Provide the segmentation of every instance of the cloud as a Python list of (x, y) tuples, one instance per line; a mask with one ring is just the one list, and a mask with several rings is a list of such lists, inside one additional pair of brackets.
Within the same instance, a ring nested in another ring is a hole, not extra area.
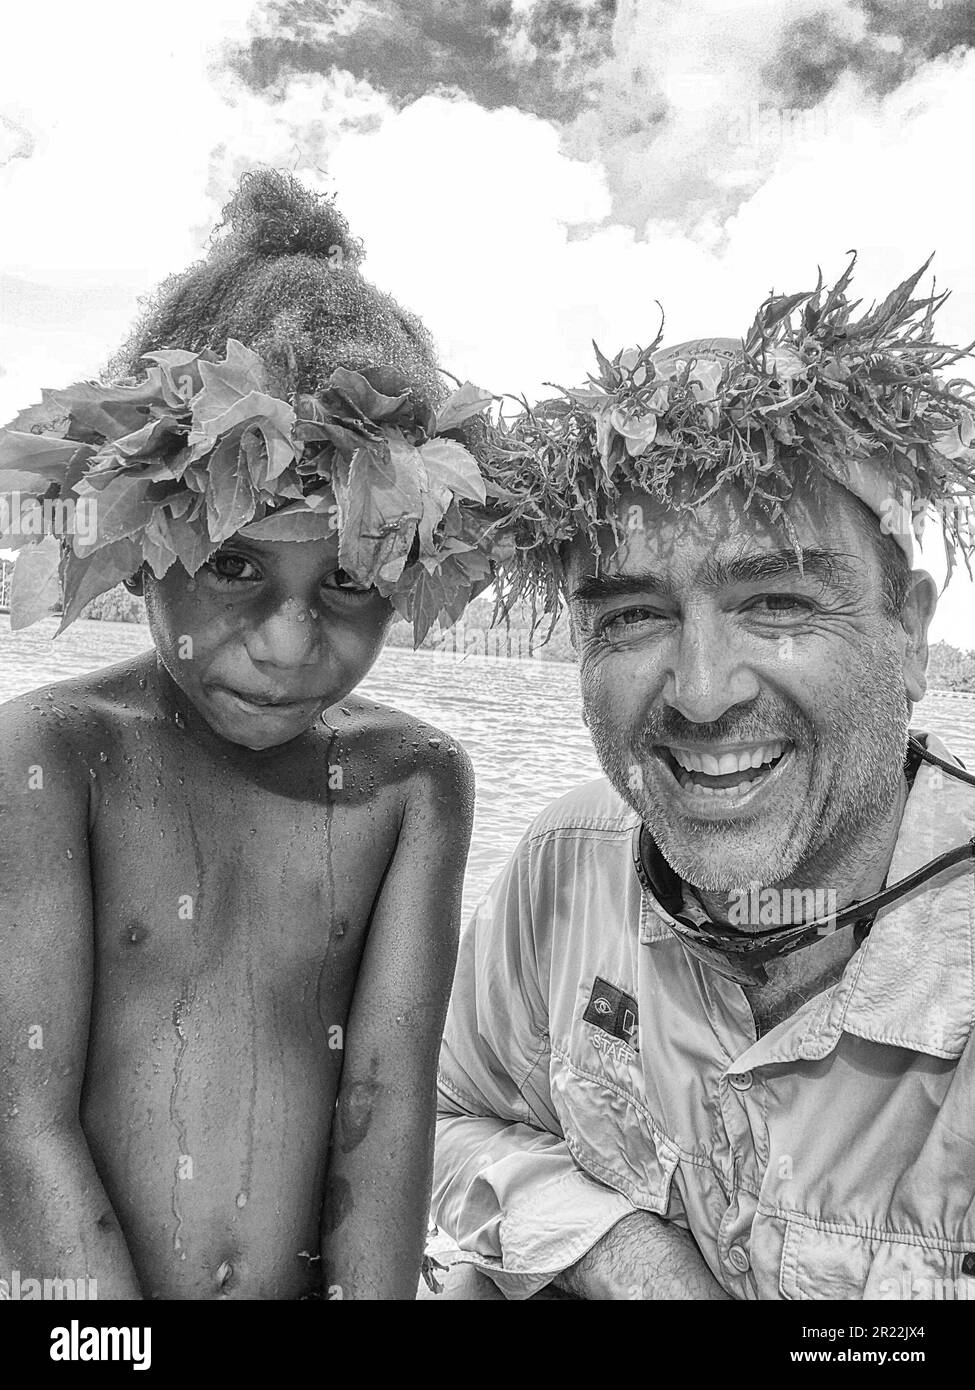
[(35, 136), (28, 126), (9, 112), (0, 112), (0, 167), (18, 159), (28, 159), (33, 154), (36, 142)]
[(508, 105), (555, 123), (567, 154), (603, 162), (614, 220), (643, 231), (648, 221), (668, 222), (706, 239), (721, 236), (721, 223), (765, 182), (784, 144), (797, 144), (823, 133), (834, 102), (853, 90), (870, 102), (899, 88), (933, 58), (974, 41), (968, 4), (949, 0), (938, 10), (914, 0), (584, 0), (530, 0), (520, 5), (458, 0), (344, 0), (276, 1), (262, 4), (247, 43), (225, 49), (225, 68), (249, 91), (282, 98), (296, 76), (306, 83), (319, 73), (331, 81), (342, 71), (399, 110), (426, 95), (461, 95), (492, 111)]
[(464, 95), (490, 111), (509, 105), (555, 120), (571, 119), (586, 101), (589, 68), (609, 52), (615, 7), (613, 0), (537, 0), (529, 5), (516, 5), (507, 0), (386, 0), (383, 4), (362, 0), (274, 0), (259, 7), (248, 42), (226, 48), (226, 65), (248, 88), (265, 92), (280, 91), (292, 77), (325, 74), (337, 69), (372, 84), (399, 109), (427, 94), (449, 91)]

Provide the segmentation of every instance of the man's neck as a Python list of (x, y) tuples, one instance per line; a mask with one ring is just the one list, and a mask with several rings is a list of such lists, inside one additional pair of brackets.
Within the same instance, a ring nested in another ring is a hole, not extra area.
[[(828, 846), (787, 878), (761, 888), (775, 890), (784, 902), (800, 901), (794, 890), (813, 890), (808, 900), (820, 902), (825, 889), (831, 912), (838, 912), (853, 902), (869, 898), (883, 888), (890, 866), (909, 789), (906, 778), (901, 778), (897, 794), (888, 809), (860, 832)], [(804, 1002), (836, 982), (856, 948), (853, 923), (767, 965), (768, 983), (745, 989), (760, 1035), (796, 1011)], [(698, 896), (713, 920), (728, 923), (731, 901), (739, 906), (739, 916), (733, 925), (742, 932), (768, 931), (769, 923), (740, 916), (740, 895), (714, 894), (698, 890)], [(747, 909), (769, 900), (764, 893), (748, 895)]]

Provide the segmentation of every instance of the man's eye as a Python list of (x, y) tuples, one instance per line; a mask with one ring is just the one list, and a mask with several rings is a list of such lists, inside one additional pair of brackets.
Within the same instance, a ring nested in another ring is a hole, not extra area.
[(342, 568), (338, 568), (323, 580), (323, 587), (338, 590), (349, 594), (366, 595), (371, 592), (371, 588), (360, 586), (355, 579)]
[(261, 577), (253, 564), (243, 556), (232, 552), (220, 552), (205, 563), (205, 568), (220, 580), (229, 582), (234, 580), (251, 581)]
[(602, 630), (610, 635), (624, 635), (643, 625), (661, 620), (663, 615), (657, 611), (646, 607), (633, 607), (621, 611), (608, 617), (602, 624)]
[(764, 608), (769, 613), (781, 615), (786, 615), (799, 611), (809, 611), (812, 605), (806, 600), (796, 595), (788, 593), (776, 593), (758, 596), (747, 605), (747, 611), (760, 611)]

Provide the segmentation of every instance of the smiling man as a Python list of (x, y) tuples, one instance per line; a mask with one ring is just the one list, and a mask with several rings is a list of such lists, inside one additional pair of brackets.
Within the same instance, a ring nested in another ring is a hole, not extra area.
[(536, 408), (498, 440), (498, 468), (521, 536), (514, 590), (568, 601), (579, 658), (584, 712), (607, 778), (562, 798), (537, 819), (464, 935), (442, 1056), (435, 1215), (466, 1256), (448, 1275), (448, 1296), (739, 1299), (814, 1299), (975, 1295), (973, 980), (975, 782), (934, 735), (910, 731), (911, 708), (925, 694), (926, 634), (937, 596), (930, 576), (912, 569), (911, 518), (937, 509), (950, 547), (971, 549), (970, 500), (975, 488), (965, 390), (935, 374), (954, 357), (931, 346), (932, 301), (909, 299), (918, 276), (853, 323), (846, 274), (833, 290), (767, 301), (745, 341), (711, 340), (603, 359), (594, 388)]

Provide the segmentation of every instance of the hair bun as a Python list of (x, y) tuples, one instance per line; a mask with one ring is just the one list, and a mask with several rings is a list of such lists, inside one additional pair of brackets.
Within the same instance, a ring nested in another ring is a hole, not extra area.
[(362, 244), (352, 236), (347, 222), (330, 197), (310, 190), (291, 175), (274, 169), (258, 168), (244, 174), (231, 200), (223, 209), (223, 225), (228, 226), (237, 245), (255, 254), (271, 256), (303, 254), (334, 259), (336, 248), (341, 248), (341, 265), (357, 266), (362, 258)]

